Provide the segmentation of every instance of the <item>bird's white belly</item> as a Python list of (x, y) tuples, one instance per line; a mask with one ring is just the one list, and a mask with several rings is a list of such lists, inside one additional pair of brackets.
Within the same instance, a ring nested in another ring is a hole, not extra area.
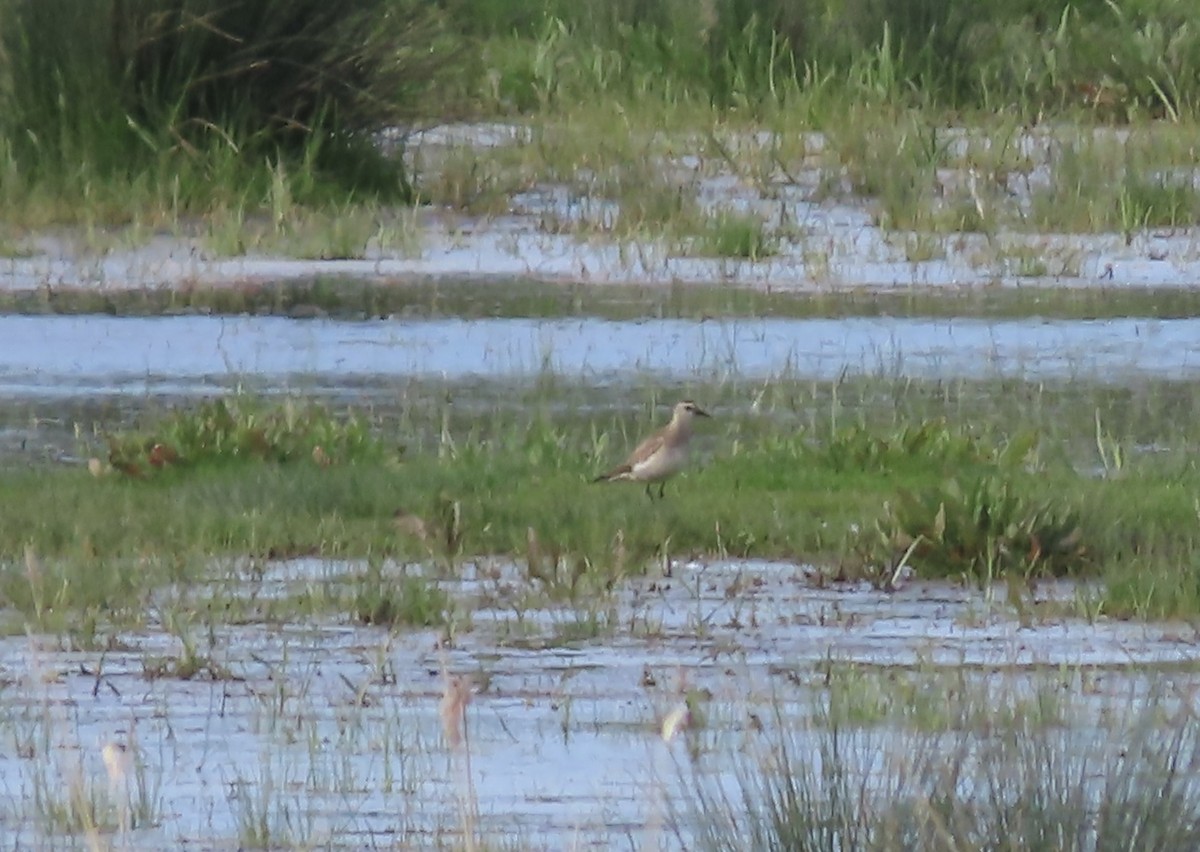
[(687, 447), (664, 447), (645, 460), (637, 463), (632, 466), (630, 478), (639, 481), (654, 481), (666, 478), (678, 472), (686, 463), (688, 456)]

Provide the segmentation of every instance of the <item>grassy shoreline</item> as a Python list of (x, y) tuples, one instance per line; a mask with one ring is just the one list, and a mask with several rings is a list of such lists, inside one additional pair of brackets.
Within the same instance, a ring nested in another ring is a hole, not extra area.
[(845, 288), (830, 292), (764, 292), (752, 288), (701, 284), (648, 285), (561, 283), (515, 278), (502, 281), (449, 278), (364, 279), (355, 277), (317, 277), (301, 281), (139, 288), (46, 287), (36, 290), (0, 291), (0, 315), (62, 315), (171, 316), (180, 314), (255, 315), (352, 320), (399, 316), (409, 318), (550, 318), (588, 316), (614, 320), (646, 318), (772, 317), (789, 318), (894, 316), (999, 319), (1042, 317), (1049, 319), (1102, 319), (1126, 317), (1176, 318), (1200, 316), (1200, 290), (1185, 287), (1141, 288), (1114, 287), (1064, 288), (1051, 285), (1014, 288), (914, 287), (892, 292), (863, 288)]

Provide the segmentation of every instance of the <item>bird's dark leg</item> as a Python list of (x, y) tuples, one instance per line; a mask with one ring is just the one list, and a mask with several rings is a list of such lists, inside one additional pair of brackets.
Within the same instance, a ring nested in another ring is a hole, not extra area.
[(648, 498), (653, 502), (654, 498), (651, 488), (651, 483), (647, 483), (645, 491)]
[(665, 479), (660, 483), (659, 494), (659, 500), (663, 499), (665, 495)]

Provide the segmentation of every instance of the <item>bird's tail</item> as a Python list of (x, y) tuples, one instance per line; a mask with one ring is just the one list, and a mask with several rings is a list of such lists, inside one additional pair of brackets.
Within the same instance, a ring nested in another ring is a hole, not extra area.
[(594, 483), (604, 482), (616, 480), (624, 474), (630, 473), (630, 465), (621, 465), (602, 474), (590, 481)]

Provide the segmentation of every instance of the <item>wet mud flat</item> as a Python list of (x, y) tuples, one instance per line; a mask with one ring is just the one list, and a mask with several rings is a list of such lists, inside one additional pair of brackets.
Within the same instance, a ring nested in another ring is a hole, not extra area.
[[(54, 636), (12, 636), (0, 642), (0, 771), (8, 802), (0, 811), (0, 835), (9, 846), (85, 847), (85, 836), (65, 834), (56, 808), (74, 792), (94, 804), (100, 844), (124, 848), (162, 848), (463, 846), (466, 835), (521, 848), (683, 848), (696, 832), (695, 789), (714, 784), (737, 801), (739, 778), (786, 735), (801, 757), (812, 752), (835, 696), (858, 710), (848, 719), (866, 753), (899, 756), (915, 730), (989, 729), (989, 718), (1029, 712), (1034, 724), (1069, 732), (1080, 749), (1119, 744), (1130, 723), (1149, 705), (1177, 720), (1191, 718), (1200, 681), (1200, 646), (1189, 626), (1084, 620), (1067, 604), (1087, 600), (1087, 586), (1043, 586), (1030, 616), (1003, 603), (1003, 594), (914, 581), (891, 595), (863, 585), (819, 587), (802, 566), (757, 562), (676, 563), (625, 583), (608, 598), (549, 603), (519, 566), (479, 560), (437, 580), (455, 601), (449, 629), (390, 631), (341, 623), (256, 623), (251, 616), (225, 622), (222, 610), (351, 580), (366, 569), (360, 563), (303, 560), (218, 566), (208, 586), (164, 592), (145, 629), (109, 637), (102, 649), (82, 650)], [(447, 726), (446, 694), (453, 683), (470, 690), (463, 727)], [(397, 580), (421, 567), (388, 565), (384, 569)], [(887, 776), (873, 758), (862, 771)]]

